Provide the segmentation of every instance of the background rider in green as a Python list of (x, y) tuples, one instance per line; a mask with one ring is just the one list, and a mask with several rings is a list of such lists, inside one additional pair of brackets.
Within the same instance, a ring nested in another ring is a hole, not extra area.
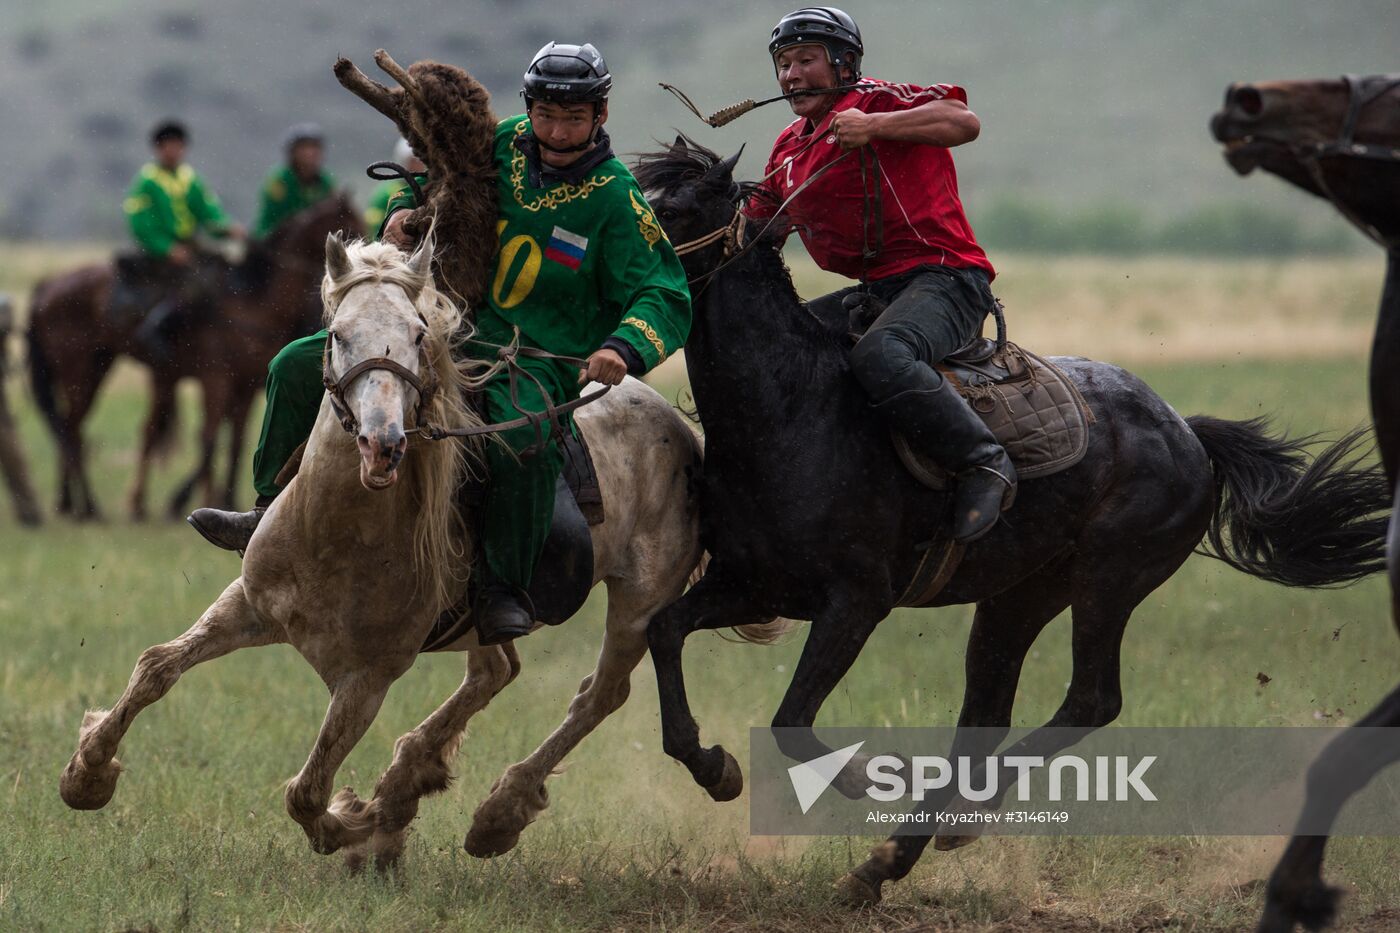
[(260, 194), (260, 208), (253, 235), (259, 239), (265, 238), (291, 216), (331, 196), (334, 190), (334, 177), (323, 167), (324, 151), (324, 136), (319, 126), (313, 123), (300, 123), (290, 128), (284, 140), (286, 163), (271, 171), (265, 179)]
[[(156, 359), (169, 355), (164, 336), (177, 311), (191, 307), (207, 297), (192, 273), (198, 257), (192, 241), (199, 230), (217, 237), (244, 237), (244, 227), (230, 220), (215, 194), (185, 159), (189, 133), (179, 121), (167, 120), (158, 124), (151, 133), (153, 160), (142, 167), (134, 178), (122, 205), (140, 254), (134, 261), (118, 261), (118, 288), (113, 291), (113, 315), (149, 312), (134, 336)], [(168, 296), (153, 308), (144, 299), (151, 294), (132, 279), (157, 282)]]
[[(527, 113), (501, 121), (495, 139), (499, 205), (499, 249), (493, 283), (484, 306), (474, 309), (477, 337), (460, 348), (464, 354), (494, 360), (496, 346), (511, 342), (518, 328), (521, 344), (588, 360), (584, 369), (558, 361), (520, 358), (518, 362), (549, 391), (546, 399), (525, 379), (519, 385), (522, 409), (537, 412), (577, 397), (584, 382), (618, 384), (626, 374), (641, 375), (681, 348), (690, 331), (690, 299), (682, 267), (629, 170), (614, 156), (604, 128), (611, 77), (595, 47), (550, 43), (537, 53), (523, 79)], [(499, 434), (502, 444), (487, 445), (490, 478), (483, 507), (482, 539), (485, 567), (473, 614), (482, 644), (498, 643), (528, 632), (533, 622), (526, 591), (549, 530), (562, 455), (552, 439), (541, 451), (525, 452), (538, 438), (527, 426)], [(310, 431), (322, 397), (321, 362), (324, 332), (286, 346), (269, 367), (268, 400), (261, 441), (254, 463), (256, 488), (264, 501), (277, 492), (275, 475)], [(190, 523), (215, 544), (237, 550), (247, 545), (260, 513), (231, 513), (207, 509), (192, 514)], [(483, 395), (484, 418), (494, 423), (518, 417), (505, 374), (487, 385)], [(410, 194), (392, 202), (382, 234), (387, 241), (406, 247), (401, 227), (412, 199)]]
[[(401, 179), (390, 179), (380, 183), (372, 192), (364, 214), (365, 225), (370, 241), (378, 239), (378, 232), (388, 215), (388, 209), (391, 202), (395, 197), (408, 190), (408, 185)], [(395, 146), (392, 161), (406, 169), (410, 173), (418, 177), (420, 184), (426, 180), (426, 166), (413, 152), (406, 140), (400, 138)]]

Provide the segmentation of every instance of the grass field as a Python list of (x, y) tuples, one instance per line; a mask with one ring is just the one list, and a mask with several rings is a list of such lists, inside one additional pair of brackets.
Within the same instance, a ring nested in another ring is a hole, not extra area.
[[(141, 649), (179, 634), (238, 571), (237, 557), (210, 548), (182, 524), (48, 525), (25, 533), (4, 513), (0, 530), (0, 930), (457, 930), (684, 929), (1231, 930), (1249, 925), (1281, 840), (1238, 838), (989, 839), (953, 853), (930, 852), (878, 909), (853, 913), (831, 903), (829, 881), (863, 857), (877, 836), (808, 840), (749, 837), (746, 799), (714, 805), (661, 750), (651, 666), (639, 668), (630, 702), (587, 741), (551, 785), (553, 804), (509, 856), (479, 863), (460, 851), (471, 812), (499, 773), (548, 734), (595, 657), (601, 626), (601, 592), (578, 619), (523, 642), (523, 675), (475, 721), (457, 764), (458, 783), (423, 806), (400, 879), (348, 876), (339, 859), (316, 857), (282, 809), (282, 783), (299, 769), (324, 713), (325, 692), (309, 668), (286, 646), (246, 652), (196, 669), (135, 724), (122, 747), (127, 772), (112, 803), (100, 813), (72, 813), (57, 799), (57, 775), (72, 752), (82, 710), (116, 700)], [(1180, 411), (1242, 418), (1272, 411), (1289, 431), (1338, 433), (1366, 419), (1364, 348), (1379, 285), (1380, 265), (1354, 259), (1292, 264), (1010, 259), (999, 291), (1015, 316), (1012, 334), (1031, 347), (1125, 360)], [(1277, 725), (1354, 720), (1394, 685), (1400, 654), (1378, 579), (1341, 592), (1305, 593), (1261, 583), (1196, 557), (1137, 611), (1124, 642), (1124, 725)], [(899, 611), (879, 631), (818, 722), (829, 725), (953, 723), (962, 694), (962, 656), (971, 610)], [(801, 631), (773, 648), (732, 644), (710, 634), (693, 637), (687, 669), (693, 706), (708, 741), (721, 741), (745, 762), (748, 728), (769, 721), (801, 647)], [(399, 734), (412, 727), (461, 681), (461, 657), (427, 656), (392, 691), (377, 722), (343, 769), (339, 781), (368, 792)], [(1355, 930), (1400, 927), (1400, 841), (1341, 839), (1330, 849), (1327, 877), (1348, 890), (1343, 921)], [(93, 427), (95, 481), (110, 514), (118, 515), (142, 406), (139, 377), (128, 370), (104, 399)], [(1059, 704), (1069, 673), (1068, 618), (1059, 618), (1037, 642), (1018, 691), (1016, 723), (1039, 723)], [(51, 502), (52, 449), (24, 392), (12, 391), (40, 487)], [(189, 461), (188, 444), (152, 485), (163, 496)], [(1308, 322), (1336, 337), (1299, 337), (1292, 329)], [(798, 270), (805, 292), (822, 287), (807, 270)], [(1216, 320), (1229, 338), (1196, 333)], [(0, 283), (24, 279), (0, 262)], [(662, 387), (677, 392), (675, 369)]]

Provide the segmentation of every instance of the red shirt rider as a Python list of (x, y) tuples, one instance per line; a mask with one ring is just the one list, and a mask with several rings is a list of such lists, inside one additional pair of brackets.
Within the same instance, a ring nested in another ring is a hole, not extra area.
[(863, 182), (860, 158), (841, 148), (831, 124), (840, 112), (850, 110), (876, 115), (910, 110), (932, 101), (950, 99), (967, 103), (964, 89), (946, 83), (923, 87), (862, 77), (855, 88), (841, 96), (816, 123), (799, 116), (775, 140), (765, 171), (764, 185), (775, 199), (751, 198), (746, 212), (755, 219), (765, 219), (794, 191), (818, 172), (822, 173), (784, 209), (818, 267), (852, 278), (883, 279), (925, 264), (981, 268), (993, 279), (994, 269), (974, 237), (959, 196), (955, 166), (948, 148), (874, 137), (868, 144), (879, 158), (883, 238), (880, 253), (866, 267), (861, 258), (867, 221), (865, 192), (873, 192), (874, 166), (867, 160)]
[(776, 139), (761, 188), (745, 208), (754, 219), (773, 214), (780, 206), (820, 268), (862, 280), (860, 284), (808, 302), (817, 318), (840, 320), (853, 309), (862, 328), (871, 313), (879, 313), (850, 353), (850, 371), (869, 399), (872, 413), (956, 478), (952, 507), (952, 537), (968, 544), (988, 533), (1015, 497), (1016, 469), (1001, 444), (934, 366), (980, 333), (986, 316), (996, 305), (988, 284), (995, 272), (974, 237), (960, 201), (950, 148), (975, 140), (981, 128), (961, 89), (947, 84), (922, 87), (860, 77), (864, 45), (856, 21), (835, 7), (806, 7), (785, 15), (773, 29), (769, 47), (779, 84), (797, 118)]

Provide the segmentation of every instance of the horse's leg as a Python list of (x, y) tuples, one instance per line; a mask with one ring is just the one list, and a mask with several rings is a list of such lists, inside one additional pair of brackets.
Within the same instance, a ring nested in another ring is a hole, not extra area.
[(702, 749), (699, 740), (699, 728), (689, 708), (684, 681), (682, 654), (685, 638), (695, 631), (764, 621), (763, 614), (751, 608), (747, 595), (723, 581), (722, 573), (712, 565), (703, 578), (678, 600), (660, 612), (647, 628), (647, 638), (656, 672), (662, 720), (663, 747), (666, 753), (686, 766), (696, 782), (718, 801), (734, 799), (742, 790), (742, 774), (736, 761), (720, 745)]
[(201, 383), (202, 405), (202, 421), (200, 435), (199, 459), (195, 469), (177, 489), (169, 503), (169, 517), (178, 520), (186, 514), (190, 500), (196, 487), (203, 482), (205, 504), (214, 505), (213, 488), (214, 484), (213, 463), (225, 405), (225, 387), (220, 379), (206, 379)]
[(245, 440), (248, 415), (253, 396), (250, 394), (234, 401), (228, 417), (230, 428), (228, 470), (222, 494), (221, 508), (235, 510), (236, 491), (241, 474), (241, 461)]
[[(17, 517), (23, 525), (37, 525), (42, 521), (38, 498), (30, 481), (28, 467), (9, 406), (3, 383), (3, 373), (0, 373), (0, 470), (9, 488)], [(0, 348), (3, 348), (3, 334), (0, 334)]]
[(115, 357), (109, 353), (94, 351), (88, 366), (82, 370), (80, 377), (65, 384), (66, 407), (63, 417), (62, 431), (65, 462), (71, 496), (72, 513), (76, 519), (100, 521), (102, 516), (87, 476), (82, 425), (95, 400), (97, 392)]
[(243, 648), (282, 642), (280, 631), (262, 621), (246, 601), (241, 578), (232, 582), (192, 628), (173, 641), (147, 649), (140, 658), (123, 694), (111, 711), (91, 710), (84, 715), (78, 748), (60, 778), (60, 792), (65, 803), (76, 809), (99, 809), (110, 800), (122, 768), (115, 756), (121, 740), (139, 711), (163, 698), (183, 673), (195, 665)]
[[(1309, 768), (1307, 793), (1298, 825), (1315, 833), (1319, 827), (1331, 827), (1345, 802), (1369, 783), (1382, 770), (1400, 760), (1400, 742), (1377, 743), (1374, 735), (1359, 734), (1355, 728), (1400, 727), (1400, 687), (1388, 694), (1377, 707), (1331, 742)], [(1294, 835), (1269, 878), (1264, 912), (1257, 929), (1262, 933), (1282, 933), (1301, 923), (1307, 930), (1317, 930), (1332, 925), (1341, 891), (1323, 883), (1321, 875), (1327, 835)]]
[[(875, 587), (875, 592), (843, 593), (834, 596), (829, 607), (814, 619), (788, 688), (772, 721), (776, 743), (785, 756), (796, 761), (804, 761), (827, 754), (832, 751), (810, 731), (822, 705), (853, 665), (873, 630), (888, 614), (893, 600), (876, 594), (888, 591), (888, 587)], [(863, 773), (870, 756), (862, 754), (855, 756), (833, 783), (842, 793), (855, 797), (861, 792), (854, 789), (854, 775)], [(859, 781), (861, 788), (869, 782)]]
[(163, 374), (157, 370), (152, 370), (152, 397), (150, 410), (144, 427), (142, 443), (138, 464), (128, 495), (128, 509), (133, 521), (144, 521), (146, 517), (146, 489), (151, 465), (157, 448), (170, 428), (171, 420), (175, 415), (176, 397), (176, 380)]
[[(446, 789), (451, 781), (451, 761), (456, 755), (469, 719), (488, 704), (520, 671), (520, 663), (514, 644), (468, 649), (466, 676), (458, 689), (431, 715), (416, 728), (397, 741), (392, 762), (377, 784), (371, 804), (375, 821), (368, 849), (381, 869), (390, 866), (401, 855), (407, 827), (416, 816), (420, 799)], [(366, 852), (357, 848), (346, 853), (347, 860), (353, 869), (359, 869)]]
[(481, 858), (503, 854), (514, 847), (522, 830), (549, 804), (545, 781), (569, 753), (608, 716), (624, 704), (630, 692), (630, 675), (647, 651), (646, 625), (657, 608), (654, 592), (628, 592), (627, 584), (610, 582), (605, 636), (595, 671), (584, 678), (563, 722), (529, 757), (507, 769), (475, 812), (463, 846), (468, 853)]
[[(965, 755), (975, 758), (990, 754), (1009, 728), (1014, 701), (1025, 656), (1044, 627), (1069, 604), (1071, 586), (1062, 561), (1058, 561), (1002, 593), (978, 603), (965, 657), (965, 694), (950, 759)], [(900, 880), (912, 870), (932, 837), (925, 835), (894, 834), (872, 852), (871, 858), (837, 882), (843, 897), (853, 903), (872, 904), (879, 901), (883, 882)], [(926, 797), (919, 809), (940, 810), (949, 794)], [(962, 731), (976, 728), (976, 733)]]
[(339, 767), (373, 722), (389, 688), (403, 671), (365, 668), (339, 678), (331, 687), (332, 695), (325, 718), (312, 750), (302, 769), (288, 784), (285, 791), (285, 803), (288, 814), (303, 828), (315, 852), (328, 855), (345, 846), (356, 846), (369, 840), (374, 830), (376, 815), (374, 803), (360, 800), (348, 786), (331, 798), (332, 785)]

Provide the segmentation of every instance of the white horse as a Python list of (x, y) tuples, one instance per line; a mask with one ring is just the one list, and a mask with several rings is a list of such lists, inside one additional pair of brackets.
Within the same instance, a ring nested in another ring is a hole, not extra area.
[[(331, 691), (329, 709), (307, 762), (286, 787), (285, 804), (319, 853), (344, 849), (352, 867), (373, 854), (381, 868), (397, 860), (421, 798), (444, 789), (467, 722), (518, 674), (521, 666), (513, 644), (480, 648), (473, 630), (447, 647), (468, 652), (465, 680), (443, 705), (396, 744), (393, 760), (367, 802), (347, 788), (331, 798), (336, 771), (374, 719), (390, 685), (411, 666), (439, 613), (463, 597), (472, 543), (454, 505), (456, 484), (471, 463), (461, 444), (408, 439), (424, 380), (440, 383), (423, 415), (438, 426), (472, 423), (460, 389), (485, 375), (478, 364), (454, 363), (450, 350), (465, 328), (458, 310), (432, 286), (429, 242), (409, 258), (385, 244), (345, 244), (331, 236), (322, 293), (332, 337), (331, 375), (337, 378), (379, 351), (396, 366), (366, 370), (346, 387), (344, 402), (360, 431), (352, 439), (325, 398), (297, 476), (270, 506), (247, 550), (242, 572), (187, 633), (143, 652), (123, 696), (111, 710), (86, 713), (77, 751), (59, 781), (63, 800), (76, 809), (99, 809), (111, 799), (119, 774), (118, 745), (138, 712), (161, 698), (192, 666), (246, 647), (289, 642), (308, 661)], [(525, 826), (548, 804), (543, 782), (570, 750), (628, 697), (630, 674), (647, 650), (645, 631), (652, 614), (676, 599), (702, 561), (695, 496), (688, 475), (701, 456), (699, 441), (673, 408), (646, 385), (630, 378), (576, 416), (588, 434), (603, 495), (606, 521), (592, 528), (594, 583), (607, 582), (608, 606), (601, 654), (595, 672), (584, 680), (562, 724), (525, 760), (509, 768), (477, 811), (465, 847), (479, 857), (509, 851)], [(785, 624), (776, 622), (739, 631), (750, 641), (770, 640)], [(419, 583), (406, 593), (405, 578)]]

